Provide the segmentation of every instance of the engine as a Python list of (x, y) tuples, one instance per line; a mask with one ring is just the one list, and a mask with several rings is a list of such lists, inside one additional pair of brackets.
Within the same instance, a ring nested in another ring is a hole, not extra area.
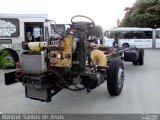
[(73, 40), (73, 36), (69, 35), (66, 36), (58, 40), (51, 39), (49, 42), (50, 42), (49, 47), (48, 57), (49, 61), (49, 67), (72, 67), (72, 50), (73, 46), (72, 48), (73, 44), (72, 46)]

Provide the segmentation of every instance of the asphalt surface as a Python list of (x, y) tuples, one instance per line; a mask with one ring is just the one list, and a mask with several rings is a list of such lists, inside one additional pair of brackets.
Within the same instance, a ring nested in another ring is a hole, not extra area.
[(145, 62), (143, 66), (133, 66), (132, 63), (124, 63), (125, 67), (125, 81), (124, 86), (122, 92), (119, 96), (115, 97), (109, 95), (107, 88), (107, 84), (106, 82), (88, 94), (85, 90), (80, 92), (75, 92), (67, 90), (63, 90), (56, 95), (52, 98), (52, 102), (47, 103), (33, 100), (25, 97), (24, 86), (20, 83), (15, 84), (10, 86), (5, 86), (4, 83), (4, 71), (0, 71), (0, 112), (7, 113), (37, 113), (72, 114), (111, 114), (141, 114), (145, 113), (160, 114), (160, 50), (156, 50), (147, 49), (145, 52)]

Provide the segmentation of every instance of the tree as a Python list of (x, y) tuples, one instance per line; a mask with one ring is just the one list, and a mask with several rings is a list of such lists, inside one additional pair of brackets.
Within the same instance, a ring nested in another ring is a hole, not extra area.
[(147, 27), (154, 28), (155, 26), (160, 28), (160, 0), (137, 0), (133, 5), (131, 8), (127, 7), (124, 10), (126, 11), (125, 15), (123, 19), (120, 23), (120, 26), (123, 27)]

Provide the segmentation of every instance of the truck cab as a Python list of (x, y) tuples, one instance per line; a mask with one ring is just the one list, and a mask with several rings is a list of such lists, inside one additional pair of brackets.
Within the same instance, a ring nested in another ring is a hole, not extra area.
[(25, 42), (43, 42), (48, 40), (49, 39), (49, 35), (54, 31), (51, 26), (52, 22), (53, 24), (52, 20), (48, 20), (48, 18), (47, 14), (0, 14), (0, 62), (0, 69), (16, 68), (16, 62), (19, 62), (19, 57), (18, 53), (23, 49), (22, 47), (22, 43)]

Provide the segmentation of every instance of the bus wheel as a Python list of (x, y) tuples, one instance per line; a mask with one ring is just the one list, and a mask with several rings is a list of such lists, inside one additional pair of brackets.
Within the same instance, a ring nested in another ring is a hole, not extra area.
[(124, 48), (129, 48), (130, 47), (129, 43), (123, 43), (122, 46)]
[(6, 50), (6, 51), (3, 52), (1, 56), (2, 58), (2, 66), (1, 64), (2, 68), (3, 69), (9, 69), (16, 68), (16, 57), (14, 53), (10, 53), (12, 52)]

